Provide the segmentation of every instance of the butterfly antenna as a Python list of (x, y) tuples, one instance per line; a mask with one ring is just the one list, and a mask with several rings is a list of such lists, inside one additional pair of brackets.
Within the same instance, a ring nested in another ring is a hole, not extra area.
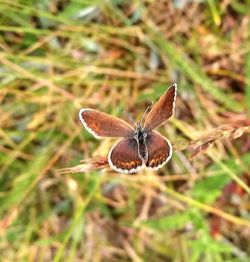
[(146, 109), (144, 112), (142, 117), (140, 121), (140, 126), (141, 126), (143, 121), (144, 121), (146, 115), (150, 109), (153, 104), (153, 102), (151, 102), (151, 103)]
[(123, 112), (130, 121), (132, 123), (136, 126), (137, 125), (135, 120), (134, 119), (131, 114), (126, 111), (123, 111)]

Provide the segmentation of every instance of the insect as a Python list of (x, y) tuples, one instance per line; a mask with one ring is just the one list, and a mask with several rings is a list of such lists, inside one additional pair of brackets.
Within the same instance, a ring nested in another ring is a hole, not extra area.
[(174, 114), (176, 97), (177, 95), (177, 84), (173, 84), (160, 98), (148, 113), (144, 122), (144, 117), (147, 112), (146, 109), (140, 122), (136, 123), (134, 127), (125, 121), (116, 117), (107, 114), (91, 108), (84, 108), (80, 110), (79, 117), (86, 130), (88, 131), (97, 138), (110, 137), (122, 137), (110, 150), (108, 156), (108, 161), (111, 168), (118, 172), (125, 173), (135, 173), (143, 168), (158, 169), (168, 162), (172, 155), (172, 147), (170, 143), (167, 139), (157, 132), (153, 130), (161, 125)]

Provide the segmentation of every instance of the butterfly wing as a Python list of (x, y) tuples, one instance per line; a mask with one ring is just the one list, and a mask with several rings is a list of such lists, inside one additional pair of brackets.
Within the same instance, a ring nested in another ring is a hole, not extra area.
[(93, 135), (98, 138), (103, 137), (125, 137), (132, 136), (133, 134), (133, 128), (126, 122), (118, 118), (96, 110), (88, 108), (82, 108), (79, 113), (79, 117), (82, 123), (86, 129), (87, 130)]
[(161, 168), (164, 164), (168, 162), (172, 155), (172, 147), (169, 141), (164, 137), (158, 133), (156, 132), (150, 132), (147, 137), (146, 144), (147, 144), (148, 154), (148, 160), (146, 163), (146, 167), (151, 168), (156, 170), (157, 169)]
[(169, 118), (174, 114), (176, 96), (177, 92), (177, 84), (173, 84), (161, 97), (156, 103), (151, 110), (147, 116), (145, 122), (144, 128), (149, 132), (153, 130), (155, 128), (162, 124)]
[(111, 168), (118, 172), (125, 173), (136, 173), (139, 169), (143, 167), (143, 163), (138, 154), (138, 146), (136, 140), (133, 138), (123, 138), (117, 142), (111, 149), (108, 156), (108, 161)]

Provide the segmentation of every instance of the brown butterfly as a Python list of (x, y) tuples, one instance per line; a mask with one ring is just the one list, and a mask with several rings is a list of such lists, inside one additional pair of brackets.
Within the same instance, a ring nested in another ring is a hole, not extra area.
[(171, 158), (172, 152), (172, 146), (168, 140), (157, 132), (153, 131), (156, 128), (162, 124), (174, 114), (177, 91), (177, 84), (173, 84), (160, 98), (147, 115), (147, 116), (143, 125), (142, 123), (144, 116), (142, 118), (140, 122), (133, 127), (128, 123), (118, 118), (96, 110), (88, 108), (81, 109), (79, 113), (79, 118), (86, 129), (97, 138), (108, 137), (123, 137), (110, 149), (108, 156), (108, 161), (111, 168), (118, 172), (125, 173), (135, 173), (140, 169), (144, 167), (154, 169), (161, 168)]

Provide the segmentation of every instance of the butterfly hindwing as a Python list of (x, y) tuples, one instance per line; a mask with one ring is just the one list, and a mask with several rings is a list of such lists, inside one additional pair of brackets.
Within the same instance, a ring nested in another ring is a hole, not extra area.
[(146, 144), (147, 144), (148, 154), (148, 160), (146, 163), (146, 167), (154, 169), (157, 169), (161, 167), (166, 163), (168, 162), (172, 155), (172, 147), (169, 141), (164, 137), (158, 133), (156, 132), (150, 132), (147, 137)]
[(137, 141), (133, 138), (123, 138), (117, 142), (111, 149), (108, 156), (109, 166), (110, 164), (111, 168), (118, 172), (125, 173), (134, 173), (138, 171), (143, 165), (142, 161), (139, 156), (138, 153), (138, 148)]

